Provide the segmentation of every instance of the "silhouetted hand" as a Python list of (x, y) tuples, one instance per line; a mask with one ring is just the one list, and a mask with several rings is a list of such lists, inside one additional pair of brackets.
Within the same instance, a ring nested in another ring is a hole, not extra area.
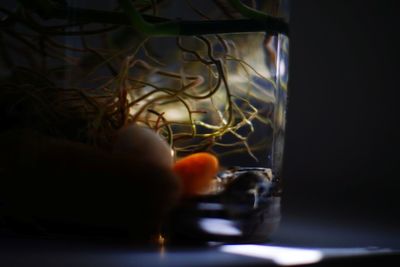
[(41, 234), (64, 234), (74, 236), (88, 236), (128, 238), (136, 242), (146, 242), (158, 232), (162, 220), (180, 196), (180, 185), (178, 179), (172, 173), (170, 153), (166, 152), (166, 146), (161, 139), (154, 138), (153, 133), (139, 132), (134, 128), (123, 130), (117, 139), (114, 151), (108, 152), (80, 143), (46, 137), (31, 130), (15, 130), (2, 133), (0, 137), (0, 205), (0, 224), (2, 219), (6, 228), (15, 228), (18, 223), (25, 226), (16, 230), (37, 231)]

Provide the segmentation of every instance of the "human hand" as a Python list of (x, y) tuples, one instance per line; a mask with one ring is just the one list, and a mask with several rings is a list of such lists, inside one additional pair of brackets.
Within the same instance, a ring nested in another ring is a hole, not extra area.
[[(180, 183), (172, 172), (172, 160), (169, 149), (166, 144), (152, 133), (141, 130), (134, 126), (122, 130), (117, 136), (113, 151), (107, 152), (91, 146), (75, 142), (47, 137), (31, 130), (15, 130), (3, 133), (0, 139), (1, 148), (0, 155), (0, 199), (4, 202), (8, 212), (33, 222), (46, 232), (52, 232), (76, 236), (91, 236), (127, 237), (136, 242), (147, 242), (159, 229), (160, 223), (179, 198), (180, 192)], [(6, 212), (3, 207), (3, 217)]]

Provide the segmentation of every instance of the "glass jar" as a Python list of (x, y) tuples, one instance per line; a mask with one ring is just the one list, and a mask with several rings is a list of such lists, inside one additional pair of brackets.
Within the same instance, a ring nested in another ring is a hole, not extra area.
[[(12, 121), (18, 121), (20, 115), (24, 118), (23, 125), (32, 127), (53, 136), (58, 136), (108, 149), (115, 131), (130, 123), (152, 129), (169, 144), (175, 161), (200, 152), (212, 153), (219, 163), (219, 170), (203, 191), (184, 196), (163, 225), (164, 235), (173, 242), (233, 241), (237, 242), (264, 241), (277, 226), (280, 218), (281, 178), (280, 173), (283, 151), (288, 74), (288, 28), (286, 19), (287, 1), (123, 1), (19, 1), (19, 8), (7, 3), (0, 10), (6, 18), (2, 21), (6, 30), (2, 33), (3, 51), (2, 76), (14, 78), (8, 97), (23, 100), (27, 97), (34, 99), (18, 111)], [(28, 80), (30, 88), (18, 84), (22, 81), (18, 77)]]

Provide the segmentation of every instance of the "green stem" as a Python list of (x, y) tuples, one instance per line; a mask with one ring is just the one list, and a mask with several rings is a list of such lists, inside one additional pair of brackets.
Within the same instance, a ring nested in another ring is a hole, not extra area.
[[(118, 25), (132, 25), (141, 32), (152, 35), (171, 35), (175, 36), (182, 35), (190, 36), (197, 35), (242, 32), (246, 32), (265, 31), (271, 34), (283, 33), (288, 35), (288, 25), (283, 19), (270, 16), (263, 14), (263, 19), (259, 16), (255, 16), (259, 19), (246, 19), (210, 21), (194, 21), (176, 20), (172, 21), (168, 19), (144, 14), (142, 15), (133, 7), (129, 0), (125, 1), (128, 8), (124, 13), (120, 12), (97, 10), (70, 7), (51, 4), (47, 5), (42, 3), (49, 3), (49, 1), (43, 0), (18, 0), (22, 5), (38, 14), (44, 19), (49, 19), (54, 18), (67, 20), (71, 23), (94, 23)], [(20, 19), (10, 12), (0, 8), (1, 12), (5, 12), (10, 15), (15, 19)], [(26, 26), (33, 28), (32, 25), (27, 24)], [(59, 31), (54, 33), (62, 34)], [(140, 24), (136, 25), (137, 20)], [(249, 14), (250, 17), (254, 16)]]
[(137, 31), (142, 33), (148, 36), (156, 35), (161, 36), (174, 36), (179, 35), (180, 30), (179, 27), (179, 23), (174, 22), (172, 21), (160, 23), (154, 23), (156, 24), (146, 22), (141, 15), (135, 8), (130, 0), (119, 0), (121, 6), (128, 17), (132, 25)]

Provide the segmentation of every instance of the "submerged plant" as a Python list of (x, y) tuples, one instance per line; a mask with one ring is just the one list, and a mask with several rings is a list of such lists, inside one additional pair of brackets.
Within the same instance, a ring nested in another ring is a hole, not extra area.
[[(62, 1), (50, 0), (26, 1), (20, 0), (16, 9), (0, 8), (1, 15), (0, 48), (2, 60), (0, 87), (0, 101), (3, 124), (6, 128), (19, 127), (31, 127), (46, 134), (99, 146), (107, 149), (112, 142), (115, 132), (127, 124), (134, 123), (151, 128), (165, 138), (177, 155), (183, 155), (201, 151), (212, 151), (228, 147), (221, 155), (245, 151), (257, 161), (254, 151), (268, 144), (269, 140), (260, 140), (256, 143), (249, 144), (248, 140), (254, 130), (254, 123), (271, 126), (272, 110), (253, 103), (271, 103), (275, 101), (273, 94), (259, 88), (260, 84), (274, 91), (277, 86), (269, 69), (264, 66), (262, 70), (255, 66), (259, 60), (265, 65), (264, 58), (246, 58), (242, 51), (261, 48), (243, 46), (246, 37), (223, 33), (238, 31), (268, 31), (272, 34), (287, 31), (287, 26), (282, 20), (274, 18), (247, 6), (239, 1), (215, 1), (216, 5), (225, 16), (239, 19), (231, 20), (214, 20), (206, 15), (190, 1), (185, 1), (190, 8), (202, 18), (197, 21), (171, 20), (158, 16), (160, 5), (166, 5), (165, 1), (140, 1), (120, 0), (114, 11), (104, 11), (72, 7)], [(270, 38), (260, 33), (252, 36), (251, 42), (257, 45), (264, 44), (271, 58), (276, 56), (273, 49), (268, 50)]]

